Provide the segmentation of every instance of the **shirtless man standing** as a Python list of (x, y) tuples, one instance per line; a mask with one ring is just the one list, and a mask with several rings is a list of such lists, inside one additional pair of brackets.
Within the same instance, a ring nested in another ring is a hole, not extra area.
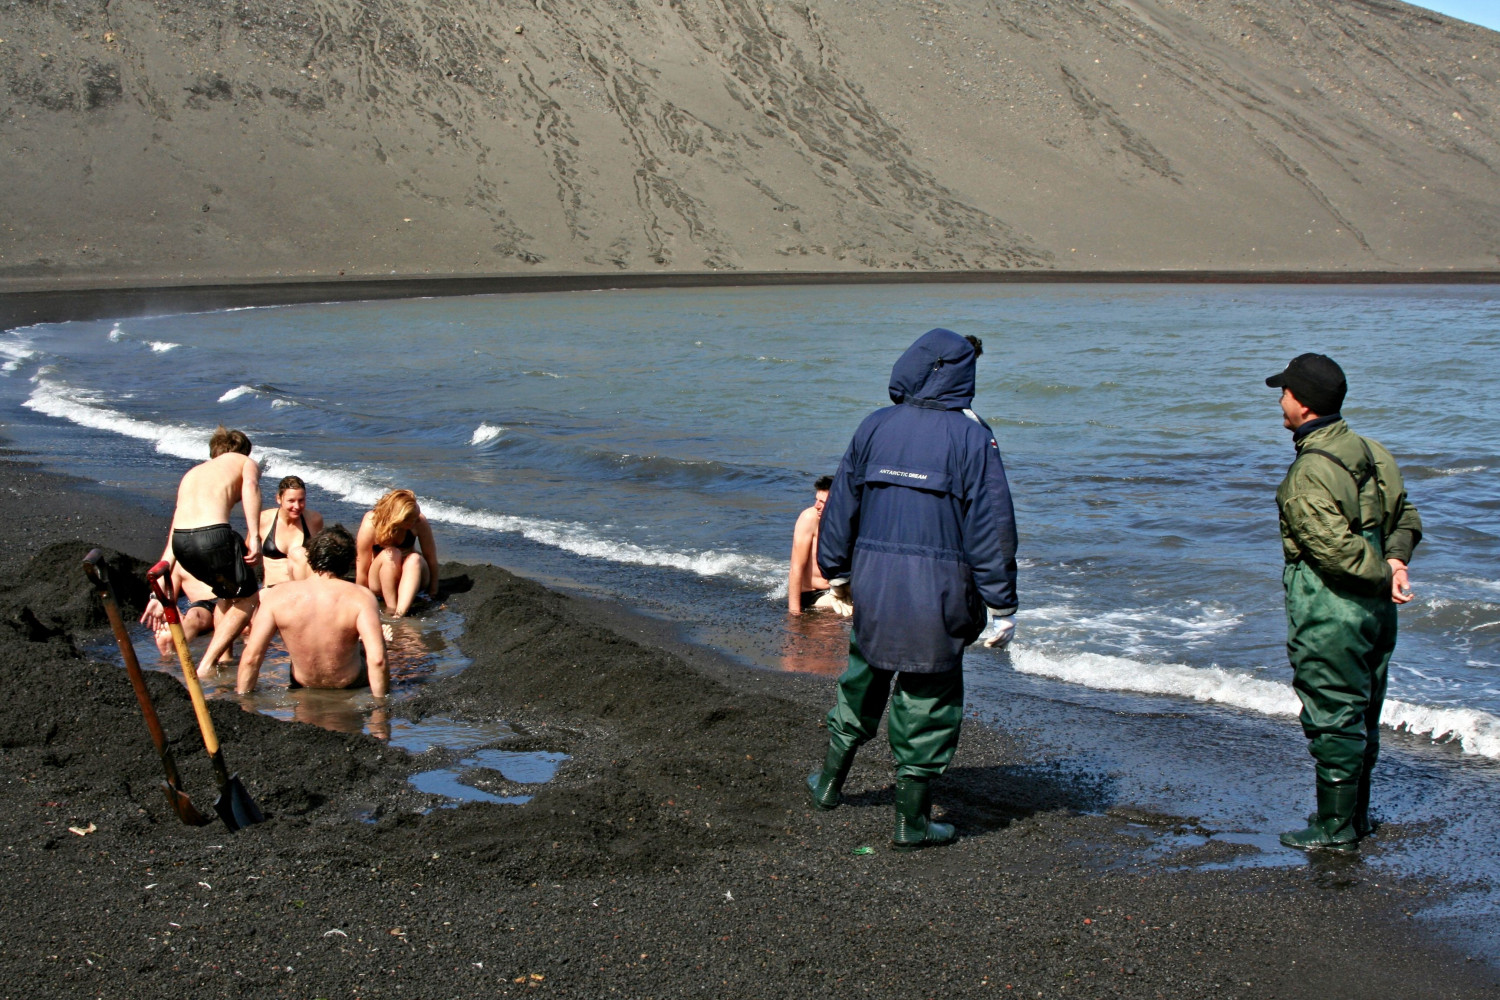
[(816, 560), (820, 518), (832, 484), (832, 477), (824, 475), (814, 482), (815, 504), (800, 513), (795, 526), (788, 582), (788, 612), (793, 615), (800, 615), (802, 611), (812, 608), (832, 608), (845, 617), (852, 614), (852, 608), (846, 603), (838, 600), (831, 594), (829, 582), (821, 575)]
[(244, 695), (255, 690), (260, 669), (272, 636), (279, 631), (291, 659), (290, 687), (338, 689), (368, 686), (372, 694), (380, 698), (389, 692), (389, 673), (377, 601), (372, 591), (341, 579), (355, 565), (355, 539), (339, 524), (316, 534), (307, 551), (312, 577), (286, 582), (266, 591), (239, 664), (237, 692)]
[[(210, 460), (190, 469), (180, 482), (170, 536), (161, 559), (175, 566), (179, 561), (188, 573), (209, 585), (218, 601), (214, 633), (198, 669), (199, 677), (211, 676), (219, 658), (239, 635), (258, 603), (258, 582), (253, 569), (261, 557), (259, 467), (249, 456), (252, 444), (243, 432), (219, 426), (210, 439)], [(237, 503), (242, 503), (247, 531), (244, 539), (229, 526), (231, 510)]]

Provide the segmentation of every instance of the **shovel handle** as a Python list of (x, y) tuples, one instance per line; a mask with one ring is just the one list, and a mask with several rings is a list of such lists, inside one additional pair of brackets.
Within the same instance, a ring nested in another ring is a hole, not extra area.
[(153, 593), (162, 604), (164, 615), (169, 626), (190, 696), (203, 738), (207, 753), (218, 762), (219, 745), (208, 708), (176, 606), (162, 583), (162, 577), (171, 571), (171, 564), (164, 559), (155, 565), (147, 572), (148, 583)]
[[(145, 683), (142, 671), (110, 585), (100, 549), (92, 549), (83, 560), (84, 571), (96, 589), (106, 612), (153, 742), (159, 755), (167, 752), (167, 742)], [(168, 776), (175, 780), (176, 774)]]

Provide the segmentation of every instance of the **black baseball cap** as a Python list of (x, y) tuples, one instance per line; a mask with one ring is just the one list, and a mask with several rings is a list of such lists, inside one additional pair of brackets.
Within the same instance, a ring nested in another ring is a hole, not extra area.
[(1266, 386), (1289, 389), (1297, 400), (1320, 416), (1328, 416), (1339, 412), (1347, 392), (1347, 383), (1344, 373), (1338, 364), (1326, 356), (1314, 353), (1305, 353), (1293, 359), (1283, 371), (1266, 379)]

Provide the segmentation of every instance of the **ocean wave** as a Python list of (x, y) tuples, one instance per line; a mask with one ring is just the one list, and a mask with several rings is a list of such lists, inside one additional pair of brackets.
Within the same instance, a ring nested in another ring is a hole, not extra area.
[(35, 352), (30, 341), (20, 337), (13, 337), (0, 340), (0, 354), (5, 360), (0, 366), (0, 372), (10, 374), (17, 370), (23, 362), (35, 356)]
[(182, 346), (177, 343), (162, 341), (150, 341), (148, 343), (151, 350), (156, 353), (165, 353)]
[(1464, 753), (1480, 755), (1491, 758), (1500, 758), (1500, 718), (1479, 710), (1457, 707), (1441, 707), (1418, 705), (1394, 699), (1387, 699), (1382, 714), (1382, 724), (1396, 730), (1429, 736), (1434, 742), (1458, 740)]
[(524, 375), (535, 377), (547, 377), (555, 379), (561, 379), (567, 376), (544, 370), (531, 370), (523, 372)]
[(198, 461), (206, 458), (209, 431), (180, 424), (159, 424), (131, 417), (100, 405), (102, 401), (88, 394), (39, 376), (34, 381), (34, 388), (23, 406), (41, 414), (65, 420), (78, 425), (151, 442), (158, 453)]
[(1087, 652), (1052, 656), (1031, 647), (1012, 647), (1010, 655), (1012, 666), (1020, 673), (1041, 676), (1098, 689), (1184, 697), (1197, 701), (1225, 704), (1273, 716), (1296, 716), (1300, 711), (1300, 702), (1290, 685), (1264, 680), (1215, 666), (1201, 668), (1180, 664), (1151, 664), (1128, 658)]
[(1119, 608), (1101, 611), (1083, 611), (1068, 603), (1049, 604), (1030, 610), (1028, 620), (1059, 638), (1082, 633), (1096, 639), (1103, 639), (1130, 654), (1151, 653), (1156, 643), (1200, 645), (1240, 627), (1243, 615), (1221, 608), (1190, 601), (1177, 608)]
[(273, 409), (278, 408), (291, 407), (299, 405), (296, 401), (283, 398), (274, 399), (271, 405)]
[(497, 439), (505, 432), (506, 428), (499, 425), (494, 425), (482, 421), (473, 432), (470, 442), (471, 446), (479, 446)]
[(245, 395), (257, 393), (256, 387), (242, 384), (225, 392), (218, 398), (218, 402), (223, 403), (230, 402)]
[[(1024, 646), (1012, 646), (1009, 661), (1018, 673), (1045, 677), (1095, 689), (1189, 698), (1195, 701), (1221, 704), (1273, 717), (1297, 717), (1301, 711), (1300, 701), (1291, 686), (1215, 666), (1195, 667), (1182, 664), (1159, 664), (1094, 653), (1052, 654)], [(1382, 725), (1395, 730), (1428, 736), (1434, 742), (1457, 741), (1464, 753), (1500, 759), (1500, 718), (1476, 709), (1422, 705), (1388, 698), (1382, 712)]]
[[(600, 535), (588, 525), (504, 514), (425, 498), (420, 503), (429, 520), (502, 533), (515, 533), (531, 541), (582, 556), (618, 563), (675, 569), (706, 577), (725, 577), (759, 587), (784, 588), (788, 564), (771, 558), (728, 551), (683, 551), (645, 546)], [(159, 453), (198, 462), (206, 457), (209, 429), (180, 424), (160, 424), (118, 413), (94, 395), (42, 378), (23, 405), (35, 411), (85, 427), (152, 442)], [(254, 454), (267, 477), (276, 479), (293, 474), (349, 503), (369, 507), (390, 487), (365, 474), (305, 459), (301, 452), (257, 445)]]
[(112, 328), (107, 335), (107, 339), (113, 342), (120, 342), (124, 337), (124, 333), (122, 328), (117, 322)]

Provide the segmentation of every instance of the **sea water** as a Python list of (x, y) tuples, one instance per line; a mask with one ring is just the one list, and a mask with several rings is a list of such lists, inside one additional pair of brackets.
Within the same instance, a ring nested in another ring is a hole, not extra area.
[[(974, 409), (995, 429), (1010, 480), (1020, 534), (1019, 630), (1009, 652), (971, 651), (967, 661), (971, 710), (1012, 725), (1037, 721), (1029, 699), (1083, 713), (1053, 738), (1119, 767), (1096, 720), (1114, 719), (1148, 748), (1159, 731), (1136, 724), (1171, 717), (1184, 732), (1163, 756), (1221, 762), (1232, 773), (1270, 737), (1291, 776), (1310, 785), (1286, 659), (1275, 488), (1294, 452), (1267, 377), (1304, 350), (1328, 353), (1343, 365), (1351, 385), (1344, 416), (1397, 455), (1425, 526), (1391, 677), (1386, 723), (1413, 734), (1402, 746), (1442, 744), (1421, 766), (1463, 766), (1468, 781), (1500, 758), (1500, 290), (1486, 287), (1065, 286), (1011, 284), (584, 292), (270, 308), (34, 326), (0, 335), (0, 416), (10, 437), (57, 469), (155, 498), (165, 515), (176, 482), (219, 422), (247, 431), (264, 466), (264, 493), (287, 473), (307, 480), (309, 506), (351, 527), (386, 488), (411, 487), (433, 525), (441, 554), (493, 561), (571, 590), (624, 601), (756, 666), (829, 672), (841, 669), (847, 626), (823, 615), (785, 615), (791, 523), (812, 500), (812, 480), (834, 470), (860, 418), (885, 404), (890, 366), (917, 335), (936, 325), (984, 338)], [(1282, 821), (1244, 803), (1278, 798), (1252, 789), (1225, 809), (1241, 827)]]

